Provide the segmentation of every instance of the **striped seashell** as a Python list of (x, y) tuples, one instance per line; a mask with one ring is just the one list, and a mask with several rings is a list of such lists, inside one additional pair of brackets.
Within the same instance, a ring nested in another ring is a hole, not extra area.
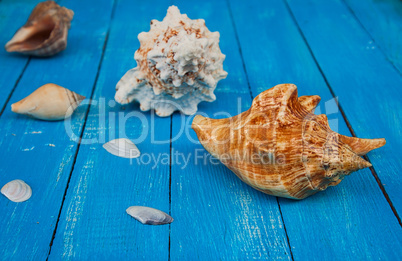
[(40, 87), (27, 97), (18, 102), (11, 105), (13, 112), (30, 116), (37, 119), (53, 121), (58, 120), (62, 120), (71, 116), (74, 111), (85, 97), (78, 94), (56, 84), (49, 83)]

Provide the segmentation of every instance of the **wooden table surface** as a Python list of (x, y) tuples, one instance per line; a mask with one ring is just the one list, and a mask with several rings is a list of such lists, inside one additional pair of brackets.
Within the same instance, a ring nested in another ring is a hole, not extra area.
[[(0, 196), (0, 260), (7, 260), (171, 260), (262, 259), (309, 260), (400, 260), (402, 255), (401, 215), (402, 211), (401, 173), (402, 51), (402, 3), (397, 0), (343, 0), (199, 1), (61, 0), (59, 4), (74, 10), (75, 14), (69, 34), (67, 50), (52, 58), (36, 58), (7, 53), (0, 47), (0, 187), (12, 179), (23, 179), (33, 188), (33, 197), (24, 203), (14, 203)], [(220, 32), (220, 46), (226, 57), (224, 68), (230, 75), (216, 87), (217, 100), (212, 103), (201, 103), (198, 112), (217, 118), (227, 113), (234, 115), (249, 108), (253, 97), (279, 83), (295, 83), (300, 95), (319, 95), (322, 99), (315, 113), (327, 113), (332, 129), (342, 134), (366, 138), (386, 138), (387, 145), (366, 155), (374, 167), (353, 173), (337, 186), (301, 201), (296, 201), (265, 195), (244, 184), (222, 164), (214, 164), (203, 149), (190, 127), (192, 118), (176, 113), (171, 117), (159, 118), (151, 112), (140, 113), (138, 103), (123, 107), (114, 103), (115, 85), (126, 71), (137, 65), (132, 56), (139, 46), (138, 33), (148, 31), (151, 19), (162, 20), (170, 4), (176, 5), (192, 19), (204, 18), (209, 29)], [(69, 121), (45, 122), (12, 113), (9, 105), (25, 97), (41, 85), (51, 81), (93, 99), (93, 105), (81, 105)], [(37, 1), (0, 0), (0, 42), (3, 46), (26, 20)], [(124, 212), (131, 205), (151, 206), (171, 214), (175, 220), (170, 226), (144, 226)], [(135, 141), (144, 156), (132, 161), (109, 154), (101, 146), (109, 140), (126, 136)]]

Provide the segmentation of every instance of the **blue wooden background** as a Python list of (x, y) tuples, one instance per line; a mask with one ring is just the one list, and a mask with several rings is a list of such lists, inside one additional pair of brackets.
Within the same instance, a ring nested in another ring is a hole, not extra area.
[[(29, 201), (16, 204), (0, 196), (0, 260), (86, 260), (138, 259), (143, 260), (277, 259), (292, 260), (400, 260), (402, 253), (401, 213), (402, 209), (401, 176), (402, 162), (400, 158), (401, 139), (402, 35), (402, 3), (397, 0), (307, 0), (161, 1), (100, 0), (96, 1), (62, 0), (58, 3), (75, 11), (66, 51), (54, 57), (45, 59), (9, 54), (0, 48), (0, 186), (13, 179), (22, 179), (32, 186), (33, 196)], [(230, 75), (216, 87), (216, 102), (199, 104), (199, 112), (211, 116), (218, 111), (234, 115), (250, 106), (253, 97), (278, 83), (295, 83), (301, 95), (321, 95), (322, 101), (315, 113), (326, 113), (333, 129), (343, 134), (367, 138), (386, 138), (387, 145), (366, 155), (374, 167), (353, 173), (339, 185), (302, 201), (296, 201), (269, 196), (254, 190), (243, 183), (223, 165), (196, 162), (196, 153), (207, 155), (190, 128), (192, 118), (175, 113), (171, 118), (157, 118), (150, 112), (138, 114), (138, 103), (121, 107), (113, 102), (116, 83), (126, 71), (136, 66), (132, 56), (139, 46), (138, 33), (149, 30), (150, 19), (162, 20), (170, 4), (174, 4), (191, 18), (204, 18), (209, 29), (220, 32), (221, 50), (227, 57), (223, 66)], [(51, 81), (92, 99), (94, 104), (81, 106), (68, 123), (37, 121), (11, 112), (10, 105), (26, 96), (41, 85)], [(0, 44), (4, 45), (24, 22), (38, 1), (22, 0), (0, 0)], [(101, 147), (103, 143), (123, 135), (135, 140), (142, 153), (172, 157), (162, 164), (146, 164), (112, 156)], [(170, 213), (175, 220), (170, 226), (144, 226), (126, 214), (124, 209), (133, 205), (144, 205), (154, 207)], [(190, 156), (188, 165), (174, 159), (174, 155)], [(73, 135), (65, 131), (70, 123)], [(129, 118), (123, 126), (122, 117)]]

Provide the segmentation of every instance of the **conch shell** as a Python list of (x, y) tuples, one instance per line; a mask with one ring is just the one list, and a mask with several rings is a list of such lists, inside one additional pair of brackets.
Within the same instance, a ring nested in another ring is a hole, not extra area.
[(74, 12), (64, 7), (61, 7), (53, 1), (47, 1), (38, 4), (34, 9), (25, 25), (18, 30), (10, 41), (5, 46), (6, 52), (17, 52), (29, 55), (38, 56), (50, 56), (60, 52), (66, 48), (68, 31)]
[(181, 14), (177, 6), (171, 6), (162, 22), (151, 20), (151, 28), (149, 32), (143, 32), (138, 35), (140, 47), (135, 53), (134, 57), (137, 62), (138, 66), (128, 71), (117, 84), (115, 99), (118, 103), (125, 104), (135, 100), (139, 102), (142, 111), (155, 109), (157, 115), (163, 117), (171, 115), (174, 111), (179, 110), (185, 114), (190, 115), (196, 113), (198, 103), (202, 101), (213, 102), (216, 98), (213, 92), (219, 80), (226, 78), (227, 74), (223, 69), (223, 62), (225, 58), (219, 47), (219, 32), (210, 32), (206, 26), (204, 19), (191, 20), (185, 14)]
[(295, 199), (302, 199), (332, 186), (339, 184), (344, 177), (354, 171), (371, 166), (371, 164), (359, 156), (384, 145), (386, 139), (362, 139), (344, 136), (334, 132), (329, 127), (327, 118), (324, 114), (318, 115), (311, 114), (320, 100), (320, 96), (304, 96), (297, 98), (297, 86), (290, 84), (281, 84), (263, 92), (254, 99), (250, 109), (232, 118), (220, 119), (211, 119), (198, 115), (194, 119), (192, 125), (202, 145), (214, 156), (218, 158), (242, 180), (254, 188), (270, 195)]
[(12, 111), (16, 113), (27, 115), (37, 119), (53, 121), (58, 120), (62, 120), (71, 116), (74, 111), (85, 97), (78, 94), (56, 84), (49, 83), (40, 87), (27, 97), (20, 101), (11, 105)]

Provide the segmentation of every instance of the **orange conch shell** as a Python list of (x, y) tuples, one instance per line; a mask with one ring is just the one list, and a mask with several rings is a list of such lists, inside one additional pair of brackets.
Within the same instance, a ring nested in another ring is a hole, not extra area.
[(16, 52), (36, 56), (50, 56), (60, 52), (66, 48), (68, 31), (70, 27), (70, 23), (75, 12), (59, 5), (53, 1), (46, 1), (38, 4), (32, 12), (25, 25), (18, 30), (10, 41), (5, 46), (7, 52)]
[(254, 188), (268, 194), (287, 198), (302, 199), (325, 189), (329, 186), (334, 186), (340, 183), (344, 176), (354, 171), (371, 166), (371, 164), (359, 156), (384, 145), (386, 139), (361, 139), (343, 136), (331, 130), (325, 115), (316, 115), (312, 113), (320, 100), (320, 96), (303, 96), (298, 98), (296, 85), (291, 84), (280, 84), (262, 93), (255, 98), (250, 109), (232, 118), (220, 119), (211, 119), (198, 115), (194, 119), (192, 125), (202, 145), (214, 156), (218, 158), (242, 180)]

